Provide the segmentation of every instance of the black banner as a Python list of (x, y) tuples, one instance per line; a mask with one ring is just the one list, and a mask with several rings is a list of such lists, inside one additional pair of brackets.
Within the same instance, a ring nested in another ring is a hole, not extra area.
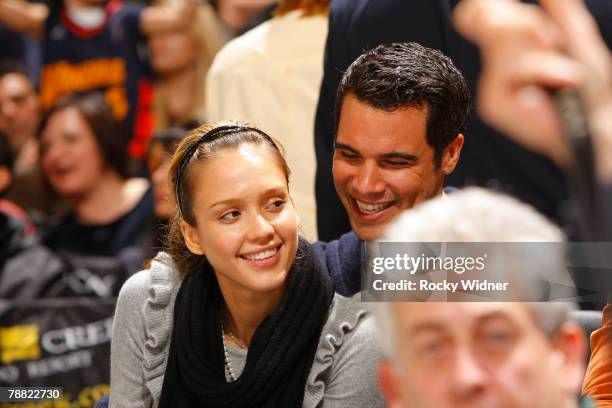
[(42, 401), (38, 403), (0, 403), (0, 407), (38, 407), (79, 408), (92, 407), (99, 398), (109, 392), (110, 372), (110, 344), (115, 298), (74, 297), (72, 298), (52, 298), (18, 301), (0, 301), (0, 386), (56, 386), (63, 387), (63, 399), (59, 401)]

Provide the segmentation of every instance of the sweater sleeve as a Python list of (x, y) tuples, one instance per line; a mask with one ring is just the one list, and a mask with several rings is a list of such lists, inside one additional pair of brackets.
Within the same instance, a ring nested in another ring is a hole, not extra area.
[(110, 408), (133, 407), (152, 407), (152, 399), (146, 391), (143, 364), (145, 337), (145, 329), (144, 308), (150, 284), (149, 270), (139, 272), (128, 279), (123, 286), (118, 298), (113, 325), (113, 334), (111, 344), (111, 383)]
[(347, 335), (345, 341), (336, 354), (321, 407), (328, 408), (376, 408), (385, 406), (378, 384), (377, 375), (380, 357), (375, 340), (375, 327), (373, 318), (369, 316), (362, 320), (353, 332)]
[(373, 408), (384, 407), (384, 403), (378, 387), (377, 372), (380, 356), (375, 340), (375, 324), (359, 301), (336, 295), (332, 303), (328, 320), (323, 329), (319, 345), (305, 391), (303, 408)]

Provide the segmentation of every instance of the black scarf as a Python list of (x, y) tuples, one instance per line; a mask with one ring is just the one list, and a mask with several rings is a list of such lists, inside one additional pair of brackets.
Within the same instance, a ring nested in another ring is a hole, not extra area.
[(174, 323), (169, 355), (160, 401), (160, 408), (171, 407), (278, 407), (289, 408), (302, 406), (305, 386), (333, 294), (333, 287), (330, 279), (314, 256), (312, 248), (306, 241), (300, 240), (296, 258), (288, 276), (287, 289), (280, 304), (256, 329), (249, 348), (245, 367), (240, 377), (234, 382), (226, 382), (224, 352), (221, 335), (219, 309), (222, 299), (217, 280), (209, 264), (200, 272), (190, 274), (185, 278), (177, 295), (174, 311)]

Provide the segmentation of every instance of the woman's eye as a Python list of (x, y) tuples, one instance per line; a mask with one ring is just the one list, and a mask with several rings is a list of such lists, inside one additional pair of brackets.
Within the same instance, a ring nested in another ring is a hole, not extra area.
[(221, 216), (221, 219), (224, 220), (232, 220), (236, 218), (240, 215), (240, 212), (235, 210), (226, 213)]

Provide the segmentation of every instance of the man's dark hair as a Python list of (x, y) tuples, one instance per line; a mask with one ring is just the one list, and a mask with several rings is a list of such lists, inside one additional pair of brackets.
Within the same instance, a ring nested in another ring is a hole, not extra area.
[(21, 75), (27, 78), (30, 83), (34, 84), (34, 82), (24, 66), (21, 62), (16, 60), (9, 59), (7, 60), (0, 60), (0, 79), (6, 75), (11, 74), (16, 74)]
[(448, 57), (444, 56), (440, 51), (424, 47), (416, 43), (396, 43), (388, 45), (381, 45), (361, 55), (349, 66), (339, 85), (336, 97), (336, 133), (337, 133), (343, 101), (348, 94), (354, 95), (359, 101), (374, 108), (389, 112), (411, 107), (428, 108), (427, 127), (427, 142), (434, 150), (434, 161), (439, 167), (443, 150), (461, 133), (465, 131), (469, 109), (469, 89), (463, 76)]

